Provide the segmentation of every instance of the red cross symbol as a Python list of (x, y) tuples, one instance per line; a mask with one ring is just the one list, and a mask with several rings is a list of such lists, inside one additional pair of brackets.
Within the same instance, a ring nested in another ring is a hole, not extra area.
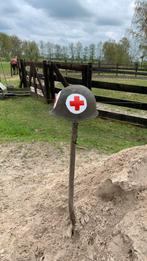
[(80, 106), (83, 106), (84, 104), (84, 100), (80, 100), (79, 96), (74, 96), (74, 101), (70, 101), (70, 106), (74, 106), (76, 111), (79, 111), (80, 110)]

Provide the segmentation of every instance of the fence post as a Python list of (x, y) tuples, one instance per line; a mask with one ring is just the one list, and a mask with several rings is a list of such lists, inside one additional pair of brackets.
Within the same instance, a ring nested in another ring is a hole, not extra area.
[(119, 66), (117, 62), (116, 67), (116, 76), (118, 76), (118, 72)]
[(12, 64), (10, 64), (10, 66), (11, 78), (13, 76), (12, 69)]
[(44, 79), (45, 93), (46, 97), (45, 97), (48, 104), (51, 98), (50, 91), (49, 76), (49, 71), (48, 73), (49, 67), (49, 65), (44, 59), (43, 64), (43, 69)]
[(86, 75), (86, 66), (88, 65), (83, 65), (82, 68), (82, 84), (85, 86), (87, 86)]
[(87, 65), (83, 65), (82, 72), (82, 84), (90, 89), (91, 89), (91, 85), (92, 73), (92, 64), (90, 63)]
[(137, 77), (138, 65), (137, 61), (135, 64), (135, 77)]
[(26, 76), (27, 78), (25, 66), (25, 61), (24, 60), (20, 60), (20, 71), (19, 76), (20, 74), (20, 81), (21, 79), (19, 87), (20, 87), (21, 89), (23, 84), (23, 88), (27, 88), (28, 87), (27, 80)]
[(99, 61), (98, 59), (98, 75), (100, 75), (101, 63), (100, 59)]
[(92, 83), (92, 65), (90, 62), (87, 67), (87, 86), (91, 91)]
[(51, 97), (52, 100), (56, 99), (55, 98), (55, 88), (54, 73), (54, 64), (52, 61), (49, 65), (49, 85)]
[[(36, 96), (37, 94), (37, 89), (36, 76), (36, 72), (35, 67), (33, 63), (31, 63), (30, 68), (30, 74), (32, 75), (33, 79), (33, 85), (35, 90)], [(30, 81), (29, 86), (32, 86), (30, 85), (31, 83), (31, 78)]]

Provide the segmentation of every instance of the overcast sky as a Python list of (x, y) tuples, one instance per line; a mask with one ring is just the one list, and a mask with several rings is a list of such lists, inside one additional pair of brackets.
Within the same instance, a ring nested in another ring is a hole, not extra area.
[(40, 40), (53, 42), (54, 43), (67, 44), (70, 42), (75, 42), (80, 41), (84, 44), (88, 44), (92, 42), (98, 43), (100, 41), (104, 41), (108, 39), (113, 39), (118, 40), (125, 35), (126, 30), (131, 24), (135, 0), (2, 0), (0, 6), (0, 32), (4, 32), (8, 34), (14, 34), (23, 39), (40, 41)]

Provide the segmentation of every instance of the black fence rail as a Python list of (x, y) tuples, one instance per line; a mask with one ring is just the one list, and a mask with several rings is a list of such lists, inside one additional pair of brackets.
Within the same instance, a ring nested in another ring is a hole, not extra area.
[(98, 65), (93, 65), (93, 70), (94, 72), (98, 72), (99, 74), (104, 73), (112, 75), (112, 74), (119, 75), (119, 74), (124, 75), (134, 75), (135, 77), (140, 76), (146, 77), (147, 75), (147, 69), (140, 68), (138, 64), (136, 63), (131, 67), (121, 66), (117, 64), (115, 66), (113, 65), (104, 65), (99, 63)]
[[(19, 64), (20, 83), (20, 87), (27, 88), (29, 87), (32, 95), (38, 97), (42, 99), (48, 103), (54, 101), (55, 95), (62, 89), (56, 85), (57, 82), (62, 83), (63, 87), (66, 87), (70, 84), (81, 84), (92, 90), (97, 89), (112, 90), (118, 92), (118, 91), (123, 92), (140, 94), (147, 95), (147, 87), (122, 84), (97, 81), (92, 81), (92, 77), (93, 69), (91, 64), (78, 64), (56, 63), (44, 61), (39, 63), (30, 62), (26, 62), (21, 60)], [(105, 104), (112, 104), (110, 105), (125, 107), (133, 109), (142, 110), (146, 113), (147, 107), (147, 103), (116, 98), (111, 97), (99, 96), (95, 96), (97, 102)], [(135, 124), (141, 125), (147, 128), (147, 117), (127, 115), (123, 112), (119, 113), (106, 110), (99, 110), (99, 116), (105, 118), (128, 122)], [(63, 76), (64, 70), (79, 72), (82, 77), (78, 78)]]

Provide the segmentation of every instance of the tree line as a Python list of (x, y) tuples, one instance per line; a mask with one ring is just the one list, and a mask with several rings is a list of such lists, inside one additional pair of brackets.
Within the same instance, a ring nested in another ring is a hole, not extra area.
[(35, 59), (36, 61), (39, 57), (39, 49), (38, 44), (34, 41), (30, 41), (22, 40), (18, 37), (15, 35), (11, 36), (4, 33), (0, 33), (0, 57), (8, 61), (9, 60), (13, 57), (17, 56), (18, 57), (26, 57), (26, 59), (31, 59), (29, 60)]
[(16, 36), (11, 36), (4, 33), (0, 33), (0, 57), (10, 61), (11, 57), (17, 56), (21, 58), (25, 58), (27, 60), (35, 60), (43, 59), (64, 61), (81, 62), (103, 62), (109, 64), (113, 64), (126, 65), (138, 60), (139, 58), (143, 61), (147, 56), (147, 1), (140, 0), (136, 1), (135, 10), (132, 22), (132, 27), (129, 32), (129, 37), (124, 37), (119, 41), (110, 40), (103, 42), (99, 42), (96, 44), (92, 43), (86, 46), (81, 43), (82, 42), (71, 43), (65, 46), (59, 44), (55, 44), (48, 42), (41, 41), (38, 43), (34, 41), (30, 41), (22, 40)]
[(43, 59), (63, 61), (82, 62), (96, 62), (103, 61), (109, 64), (127, 64), (131, 63), (132, 59), (129, 51), (130, 47), (129, 41), (126, 37), (122, 38), (119, 42), (113, 41), (107, 41), (103, 43), (101, 42), (97, 44), (92, 43), (87, 46), (85, 46), (80, 42), (75, 43), (71, 43), (67, 46), (63, 46), (58, 44), (54, 44), (50, 42), (46, 42), (40, 41), (40, 43), (36, 43), (35, 41), (24, 41), (20, 39), (16, 36), (10, 36), (4, 33), (0, 33), (0, 56), (5, 58), (6, 60), (10, 60), (12, 57), (17, 56), (23, 58), (27, 60), (36, 60)]
[(56, 59), (54, 60), (59, 60), (68, 61), (68, 60), (76, 62), (98, 62), (103, 60), (107, 63), (112, 63), (112, 64), (116, 63), (123, 64), (127, 64), (131, 62), (131, 57), (129, 53), (129, 51), (130, 45), (128, 40), (125, 36), (124, 38), (119, 41), (120, 42), (112, 41), (100, 42), (97, 44), (92, 43), (86, 46), (82, 45), (82, 43), (78, 41), (77, 43), (71, 43), (67, 46), (62, 46), (58, 44), (53, 44), (49, 42), (45, 43), (42, 40), (40, 43), (40, 49), (41, 55), (42, 57), (46, 57), (51, 60)]

